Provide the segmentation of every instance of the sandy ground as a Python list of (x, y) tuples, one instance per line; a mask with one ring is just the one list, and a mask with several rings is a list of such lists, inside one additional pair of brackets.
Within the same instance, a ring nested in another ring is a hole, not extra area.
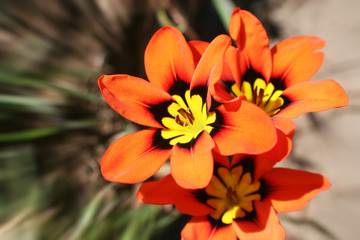
[[(289, 37), (303, 35), (313, 35), (323, 38), (326, 42), (324, 64), (318, 73), (314, 76), (312, 80), (333, 79), (343, 86), (350, 98), (349, 107), (318, 113), (314, 115), (319, 124), (318, 126), (306, 115), (296, 119), (297, 131), (294, 140), (294, 147), (291, 159), (301, 159), (311, 164), (304, 169), (320, 173), (328, 177), (332, 184), (331, 189), (318, 195), (302, 212), (289, 215), (295, 219), (310, 219), (315, 221), (333, 234), (339, 240), (355, 240), (360, 238), (360, 150), (360, 46), (360, 1), (354, 0), (318, 0), (314, 1), (306, 0), (289, 0), (283, 2), (281, 6), (272, 12), (272, 17), (282, 28), (283, 37)], [(291, 221), (284, 219), (283, 224), (288, 231), (288, 239), (295, 240), (324, 240), (333, 239), (317, 230), (313, 224), (296, 224)], [(297, 166), (293, 162), (289, 161), (284, 165)]]

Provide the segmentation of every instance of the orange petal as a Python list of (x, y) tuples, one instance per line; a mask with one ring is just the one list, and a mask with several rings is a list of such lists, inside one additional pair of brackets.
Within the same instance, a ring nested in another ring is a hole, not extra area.
[(237, 86), (241, 86), (241, 75), (242, 73), (239, 67), (241, 64), (240, 53), (239, 49), (235, 48), (231, 46), (226, 52), (225, 54), (223, 72), (221, 78), (223, 80), (233, 80), (239, 85)]
[(270, 200), (274, 208), (277, 212), (282, 213), (296, 211), (303, 209), (306, 206), (307, 202), (317, 195), (318, 193), (327, 189), (331, 186), (328, 180), (324, 176), (300, 170), (296, 170), (283, 168), (274, 168), (263, 176), (263, 178), (266, 182), (266, 185), (270, 187), (271, 190), (268, 194), (266, 198)]
[(198, 201), (194, 196), (193, 191), (179, 187), (174, 180), (171, 175), (168, 175), (156, 181), (147, 182), (143, 183), (136, 195), (138, 200), (143, 203), (153, 204), (160, 205), (165, 205), (170, 204), (175, 205), (180, 213), (187, 214), (193, 216), (204, 216), (209, 214), (213, 212), (214, 210), (206, 205)]
[(324, 56), (325, 55), (321, 52), (316, 51), (320, 49), (325, 45), (324, 40), (316, 37), (307, 36), (303, 37), (295, 37), (286, 39), (282, 41), (272, 48), (271, 52), (273, 60), (272, 78), (278, 78), (283, 80), (287, 88), (295, 84), (302, 82), (308, 81), (318, 70), (322, 64)]
[(276, 128), (282, 131), (288, 138), (292, 139), (294, 135), (296, 126), (294, 122), (293, 121), (289, 119), (285, 119), (274, 117), (273, 120), (273, 122)]
[(237, 238), (236, 234), (231, 225), (224, 226), (220, 227), (212, 225), (206, 217), (194, 217), (188, 222), (184, 228), (181, 233), (182, 240), (225, 240), (223, 239), (230, 240), (236, 240)]
[(210, 181), (213, 173), (213, 168), (214, 162), (211, 150), (215, 145), (212, 139), (209, 134), (204, 130), (201, 135), (196, 139), (192, 141), (184, 146), (174, 145), (172, 154), (170, 162), (171, 168), (171, 173), (175, 180), (177, 184), (184, 188), (193, 189), (197, 189), (206, 187)]
[(241, 75), (239, 67), (240, 64), (239, 53), (238, 49), (235, 48), (231, 46), (226, 52), (224, 56), (224, 60), (218, 63), (214, 68), (210, 77), (210, 83), (209, 89), (211, 94), (217, 102), (225, 103), (234, 100), (235, 96), (230, 95), (229, 91), (224, 88), (224, 82), (237, 83), (240, 87), (241, 83)]
[(306, 82), (297, 84), (285, 90), (282, 95), (286, 97), (290, 100), (290, 104), (283, 109), (277, 114), (275, 116), (279, 118), (295, 118), (299, 116), (304, 113), (311, 112), (315, 112), (322, 111), (334, 108), (346, 106), (349, 100), (343, 88), (337, 83), (333, 80), (327, 79), (329, 80), (325, 80), (313, 82)]
[(195, 66), (192, 53), (184, 37), (179, 30), (174, 27), (167, 26), (162, 28), (155, 33), (149, 42), (145, 51), (145, 69), (149, 81), (162, 89), (166, 91), (174, 84), (174, 81), (179, 80), (189, 83), (194, 72)]
[(242, 10), (239, 8), (235, 8), (233, 11), (229, 24), (229, 33), (232, 39), (237, 43), (238, 47), (241, 45), (240, 40), (241, 39), (241, 35), (245, 33), (241, 33), (242, 22), (241, 21), (241, 14)]
[(162, 127), (162, 125), (154, 119), (154, 115), (149, 110), (151, 105), (155, 105), (159, 103), (171, 100), (171, 96), (167, 93), (148, 82), (142, 79), (126, 75), (102, 75), (98, 81), (99, 87), (105, 99), (112, 108), (124, 117), (139, 124), (154, 127)]
[(203, 54), (195, 70), (191, 83), (190, 89), (199, 86), (207, 86), (210, 74), (216, 63), (220, 60), (222, 61), (223, 56), (225, 52), (230, 45), (231, 44), (231, 40), (228, 36), (224, 35), (219, 35), (210, 43), (208, 47)]
[(263, 202), (255, 201), (254, 203), (256, 211), (256, 219), (253, 221), (239, 221), (235, 222), (233, 221), (232, 225), (239, 239), (246, 240), (260, 239), (263, 240), (285, 240), (285, 231), (281, 224), (280, 225), (279, 219), (275, 211), (267, 202)]
[(230, 36), (234, 39), (236, 43), (238, 48), (241, 52), (241, 63), (240, 68), (242, 73), (245, 74), (246, 70), (252, 67), (256, 72), (261, 74), (267, 81), (269, 80), (272, 68), (271, 55), (269, 45), (269, 40), (265, 30), (261, 23), (254, 15), (247, 11), (236, 8), (233, 12), (230, 22), (229, 27)]
[(129, 134), (122, 137), (115, 142), (108, 148), (103, 157), (101, 163), (101, 172), (106, 180), (124, 183), (137, 183), (147, 179), (157, 172), (166, 160), (170, 157), (171, 149), (162, 148), (162, 143), (156, 143), (155, 139), (156, 129), (148, 129)]
[(239, 153), (254, 154), (259, 154), (268, 151), (276, 144), (277, 138), (277, 133), (270, 117), (262, 109), (247, 101), (237, 101), (224, 104), (217, 108), (218, 114), (217, 118), (223, 117), (223, 122), (221, 123), (217, 120), (216, 124), (220, 124), (214, 126), (212, 133), (214, 132), (213, 138), (217, 146), (217, 150), (220, 154), (227, 155), (231, 155)]

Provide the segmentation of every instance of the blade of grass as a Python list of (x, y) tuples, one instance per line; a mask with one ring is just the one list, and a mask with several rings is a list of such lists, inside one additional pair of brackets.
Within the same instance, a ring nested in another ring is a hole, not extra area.
[(67, 95), (78, 98), (93, 102), (95, 102), (99, 101), (99, 97), (90, 93), (79, 92), (79, 91), (66, 88), (53, 83), (48, 82), (43, 80), (33, 79), (35, 78), (24, 77), (14, 74), (0, 70), (0, 84), (5, 84), (24, 87), (48, 88), (49, 88)]
[[(142, 240), (146, 240), (150, 238), (152, 231), (154, 231), (156, 222), (156, 218), (158, 214), (161, 209), (160, 207), (151, 205), (149, 206), (144, 206), (138, 209), (133, 210), (133, 214), (132, 215), (129, 223), (126, 228), (124, 232), (121, 236), (120, 239), (125, 240), (131, 240), (135, 239)], [(141, 231), (138, 230), (141, 229)]]
[(61, 102), (59, 101), (53, 101), (48, 99), (26, 96), (16, 96), (12, 95), (0, 94), (0, 105), (4, 108), (10, 108), (13, 112), (13, 110), (24, 111), (28, 111), (47, 114), (56, 114), (59, 112), (58, 111), (55, 106), (61, 104)]
[(236, 7), (232, 1), (228, 0), (212, 0), (212, 2), (220, 18), (225, 29), (228, 29), (228, 27), (233, 9)]
[(73, 232), (69, 238), (69, 240), (74, 240), (81, 239), (82, 235), (91, 224), (94, 220), (96, 214), (99, 210), (100, 209), (103, 198), (105, 195), (113, 186), (114, 185), (110, 184), (103, 189), (99, 192), (97, 194), (88, 204), (84, 209), (82, 214), (79, 219), (75, 227), (74, 226), (75, 231)]
[(5, 133), (1, 133), (0, 136), (0, 142), (10, 142), (23, 141), (32, 140), (56, 134), (62, 131), (64, 129), (61, 127), (43, 127), (45, 128), (40, 128), (27, 130), (15, 132)]

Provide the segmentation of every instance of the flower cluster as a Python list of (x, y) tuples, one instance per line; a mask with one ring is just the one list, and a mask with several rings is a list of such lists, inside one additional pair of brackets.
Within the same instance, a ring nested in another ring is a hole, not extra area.
[[(318, 193), (330, 187), (329, 181), (322, 175), (284, 168), (274, 168), (275, 164), (288, 156), (291, 150), (295, 124), (291, 119), (308, 112), (321, 111), (347, 105), (348, 98), (342, 87), (332, 80), (310, 82), (309, 80), (322, 64), (323, 53), (318, 51), (324, 46), (324, 41), (315, 37), (297, 37), (286, 39), (270, 49), (267, 34), (258, 19), (249, 12), (237, 8), (233, 12), (229, 26), (230, 36), (220, 35), (211, 42), (193, 41), (187, 42), (182, 34), (174, 27), (163, 27), (154, 34), (145, 51), (145, 69), (149, 81), (127, 75), (104, 75), (99, 78), (99, 86), (108, 104), (122, 116), (138, 124), (149, 127), (143, 130), (123, 136), (111, 145), (104, 155), (101, 164), (102, 174), (106, 180), (124, 183), (138, 183), (146, 180), (155, 174), (166, 161), (170, 159), (170, 174), (156, 181), (143, 183), (137, 194), (139, 202), (155, 204), (174, 204), (179, 212), (193, 216), (181, 233), (183, 239), (285, 239), (285, 233), (276, 214), (302, 209)], [(230, 45), (233, 39), (235, 46)]]

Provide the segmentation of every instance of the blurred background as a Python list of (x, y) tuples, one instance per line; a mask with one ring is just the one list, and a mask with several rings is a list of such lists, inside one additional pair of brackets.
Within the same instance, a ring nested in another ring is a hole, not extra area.
[[(252, 12), (261, 20), (267, 31), (273, 45), (284, 38), (302, 35), (316, 35), (326, 40), (325, 59), (322, 69), (312, 79), (317, 80), (333, 78), (344, 87), (351, 99), (348, 107), (315, 114), (307, 114), (295, 120), (298, 126), (295, 136), (293, 153), (282, 165), (321, 173), (328, 177), (333, 185), (331, 189), (319, 195), (301, 212), (281, 215), (281, 220), (287, 231), (287, 240), (318, 239), (357, 239), (360, 234), (358, 223), (360, 215), (359, 139), (360, 107), (360, 51), (358, 45), (360, 41), (360, 2), (355, 0), (321, 0), (313, 1), (287, 0), (61, 0), (0, 0), (0, 239), (100, 239), (143, 240), (180, 239), (180, 232), (189, 217), (178, 214), (171, 206), (163, 207), (138, 204), (134, 196), (139, 186), (106, 182), (98, 169), (101, 158), (107, 147), (116, 139), (139, 128), (115, 113), (104, 101), (97, 86), (97, 79), (101, 74), (124, 73), (146, 79), (143, 61), (144, 50), (153, 33), (165, 24), (178, 27), (190, 41), (195, 39), (209, 41), (221, 33), (227, 33), (228, 22), (234, 7), (239, 6)], [(160, 171), (155, 178), (165, 174)]]

